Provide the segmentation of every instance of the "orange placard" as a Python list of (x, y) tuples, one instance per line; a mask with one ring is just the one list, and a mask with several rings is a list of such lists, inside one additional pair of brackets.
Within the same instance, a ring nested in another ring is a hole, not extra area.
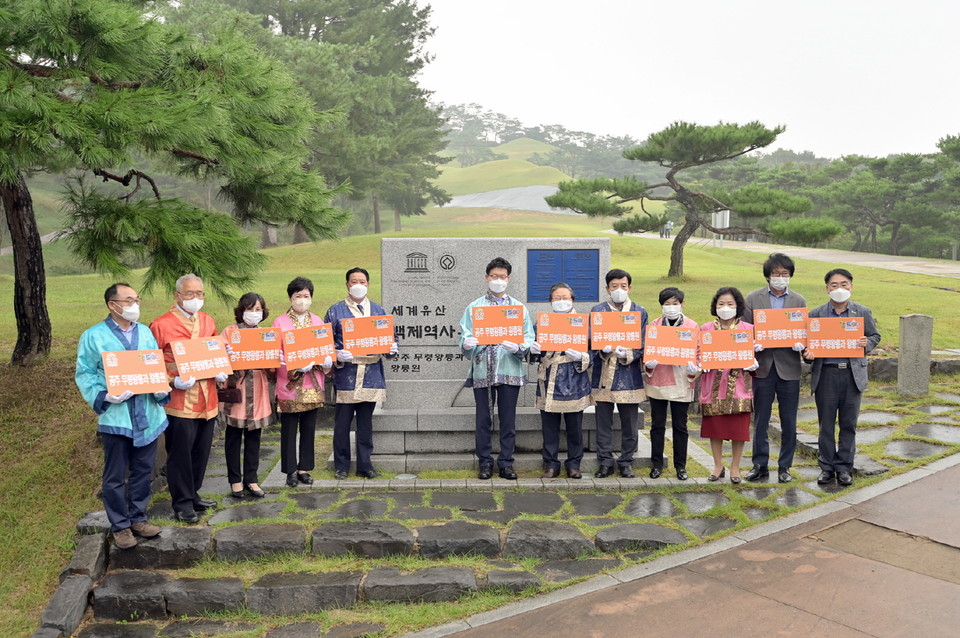
[(808, 318), (808, 352), (817, 358), (830, 357), (844, 358), (849, 357), (859, 358), (865, 356), (865, 348), (857, 346), (857, 341), (864, 336), (864, 322), (863, 317), (836, 317), (832, 318)]
[(222, 372), (228, 374), (233, 372), (229, 357), (226, 352), (223, 339), (218, 336), (170, 342), (180, 378), (185, 380), (193, 377), (199, 380), (214, 377)]
[(700, 364), (702, 369), (740, 369), (748, 367), (752, 364), (755, 358), (753, 331), (749, 329), (722, 330), (702, 331), (700, 335)]
[(544, 352), (572, 349), (584, 352), (588, 349), (589, 331), (589, 315), (572, 313), (540, 313), (538, 317), (537, 340)]
[(807, 344), (807, 308), (783, 308), (781, 309), (754, 309), (754, 322), (755, 340), (765, 348), (791, 348), (798, 342)]
[(473, 335), (480, 345), (489, 345), (500, 344), (505, 340), (520, 343), (524, 341), (524, 307), (519, 305), (511, 306), (477, 306), (472, 309), (472, 320)]
[(102, 356), (108, 395), (117, 396), (128, 390), (136, 395), (170, 390), (170, 385), (161, 350), (135, 350), (131, 351), (102, 351)]
[(380, 316), (367, 316), (342, 319), (341, 323), (343, 343), (343, 348), (355, 355), (387, 354), (395, 340), (393, 315), (382, 315)]
[(608, 345), (612, 347), (622, 346), (629, 349), (639, 349), (643, 347), (641, 331), (642, 315), (640, 311), (634, 312), (599, 312), (591, 313), (591, 348), (595, 350), (601, 350)]
[(310, 364), (318, 365), (322, 364), (326, 356), (330, 356), (334, 361), (336, 357), (332, 325), (328, 323), (289, 330), (284, 330), (282, 336), (284, 353), (287, 369), (294, 369), (304, 368)]
[(690, 327), (655, 325), (648, 325), (644, 350), (644, 361), (657, 361), (659, 365), (685, 365), (689, 362), (697, 362), (697, 350), (699, 342), (699, 329), (695, 327)]
[(282, 347), (279, 328), (247, 328), (241, 329), (235, 328), (226, 333), (226, 340), (231, 346), (233, 353), (230, 357), (231, 364), (234, 370), (259, 369), (271, 369), (280, 367), (280, 355)]

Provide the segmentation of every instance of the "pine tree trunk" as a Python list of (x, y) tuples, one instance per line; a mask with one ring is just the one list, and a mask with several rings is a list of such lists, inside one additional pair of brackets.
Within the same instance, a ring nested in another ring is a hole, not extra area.
[(688, 213), (685, 218), (685, 222), (675, 237), (671, 247), (671, 256), (669, 269), (667, 277), (675, 278), (683, 278), (683, 263), (685, 246), (687, 242), (700, 225), (698, 218)]
[(379, 207), (379, 200), (376, 192), (371, 192), (371, 201), (373, 210), (374, 232), (376, 234), (381, 234), (382, 231)]
[(277, 234), (277, 227), (266, 224), (263, 224), (262, 231), (261, 248), (266, 248), (275, 247), (278, 245)]
[(18, 335), (11, 359), (11, 364), (24, 366), (38, 364), (49, 354), (52, 342), (52, 328), (45, 301), (46, 293), (45, 273), (41, 241), (30, 194), (23, 176), (18, 173), (16, 183), (0, 183), (0, 194), (10, 234), (14, 263), (14, 313), (16, 317)]
[(395, 209), (394, 214), (394, 231), (402, 231), (402, 223), (400, 211)]

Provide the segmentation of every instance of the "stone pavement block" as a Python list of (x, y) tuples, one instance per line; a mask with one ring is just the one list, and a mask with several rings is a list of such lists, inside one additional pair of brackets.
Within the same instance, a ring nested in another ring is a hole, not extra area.
[(500, 555), (500, 536), (498, 531), (490, 526), (471, 523), (463, 521), (454, 521), (442, 525), (426, 526), (418, 528), (419, 556), (426, 558), (442, 558), (455, 555), (464, 555), (471, 554), (492, 557)]
[(217, 511), (207, 522), (208, 525), (215, 525), (228, 522), (241, 522), (256, 519), (270, 519), (279, 517), (286, 507), (286, 502), (262, 502), (258, 503), (245, 505), (239, 505)]
[(691, 514), (700, 514), (708, 511), (716, 507), (721, 507), (730, 503), (729, 498), (721, 491), (714, 490), (707, 492), (679, 492), (674, 494), (674, 497), (682, 503)]
[(39, 627), (31, 636), (31, 638), (63, 638), (64, 635), (62, 631), (53, 627)]
[(414, 554), (414, 538), (412, 532), (398, 523), (390, 521), (362, 521), (360, 522), (342, 522), (328, 523), (318, 526), (312, 533), (312, 553), (327, 556), (337, 556), (352, 552), (362, 556), (377, 558), (395, 554)]
[(93, 591), (94, 618), (127, 621), (166, 618), (166, 605), (162, 590), (170, 578), (164, 574), (146, 571), (121, 571), (108, 573)]
[(238, 578), (182, 578), (168, 582), (164, 588), (164, 596), (167, 602), (168, 613), (172, 616), (199, 616), (222, 611), (236, 611), (242, 608), (245, 603), (245, 584)]
[(106, 533), (110, 532), (111, 525), (105, 511), (87, 512), (78, 522), (76, 526), (77, 533), (81, 535), (96, 534)]
[(682, 518), (674, 519), (684, 528), (702, 538), (736, 526), (737, 522), (732, 519), (724, 517), (698, 517), (696, 518)]
[(196, 636), (213, 636), (221, 634), (255, 631), (259, 626), (253, 623), (205, 619), (190, 619), (173, 622), (164, 627), (160, 632), (160, 636), (164, 638), (192, 638)]
[(541, 582), (539, 577), (532, 573), (527, 571), (503, 570), (493, 570), (488, 573), (486, 589), (505, 589), (514, 593), (518, 593), (528, 588), (540, 586)]
[(302, 554), (306, 551), (305, 527), (292, 523), (281, 523), (279, 524), (255, 524), (234, 526), (218, 530), (215, 537), (216, 555), (220, 560), (233, 561), (244, 560), (285, 553)]
[[(329, 513), (320, 515), (319, 518), (332, 520), (337, 519), (354, 519), (363, 520), (382, 517), (387, 513), (388, 505), (386, 501), (374, 498), (367, 498), (348, 501), (336, 509)], [(369, 496), (376, 496), (372, 494)]]
[(288, 625), (281, 626), (268, 631), (264, 638), (320, 638), (321, 632), (321, 628), (319, 623), (311, 622), (299, 622)]
[(401, 574), (397, 568), (377, 568), (369, 572), (364, 582), (364, 596), (367, 601), (411, 602), (449, 602), (457, 600), (460, 596), (470, 591), (477, 591), (476, 578), (470, 569), (461, 567), (435, 567), (419, 570), (410, 574)]
[(324, 634), (324, 638), (364, 638), (370, 635), (376, 635), (383, 631), (386, 627), (380, 623), (360, 622), (355, 622), (336, 625), (330, 628), (326, 634)]
[(563, 523), (540, 521), (518, 521), (508, 531), (503, 550), (504, 556), (515, 556), (519, 558), (533, 557), (547, 559), (574, 558), (594, 551), (594, 545), (581, 532), (571, 525)]
[(99, 533), (83, 536), (78, 539), (74, 553), (69, 564), (61, 573), (59, 579), (61, 583), (69, 576), (73, 574), (79, 574), (88, 576), (94, 581), (99, 580), (106, 568), (107, 555), (106, 546), (106, 534)]
[[(497, 509), (497, 504), (492, 493), (488, 492), (434, 492), (431, 497), (430, 505), (436, 507), (449, 507), (467, 511), (492, 510)], [(488, 483), (491, 481), (484, 481)]]
[(390, 513), (390, 517), (399, 520), (419, 520), (450, 519), (452, 516), (450, 510), (443, 508), (421, 507), (401, 507), (393, 509)]
[(622, 503), (622, 497), (618, 494), (572, 494), (567, 496), (575, 511), (578, 516), (605, 516)]
[(307, 573), (283, 573), (267, 574), (251, 585), (247, 591), (247, 607), (251, 610), (264, 615), (271, 615), (311, 613), (325, 609), (351, 606), (356, 603), (362, 574), (358, 571), (345, 572)]
[(77, 638), (156, 638), (157, 634), (157, 629), (154, 625), (130, 623), (128, 624), (101, 624), (88, 624), (77, 636)]
[(211, 532), (207, 527), (162, 527), (162, 531), (158, 536), (148, 539), (138, 538), (137, 546), (124, 550), (111, 546), (109, 561), (110, 569), (176, 569), (190, 566), (198, 562), (211, 551)]
[(537, 573), (547, 582), (558, 582), (595, 575), (607, 570), (619, 567), (622, 561), (616, 559), (591, 559), (575, 560), (565, 559), (548, 561), (541, 564), (536, 568)]
[(606, 553), (642, 550), (656, 550), (674, 544), (687, 543), (687, 537), (680, 531), (651, 523), (642, 524), (627, 524), (617, 525), (598, 531), (595, 541), (596, 547)]
[(517, 511), (526, 514), (553, 516), (564, 504), (564, 499), (558, 494), (550, 492), (546, 493), (507, 492), (503, 494), (503, 509)]
[(340, 492), (315, 492), (303, 492), (291, 494), (290, 498), (295, 501), (297, 507), (307, 510), (326, 510), (340, 500)]
[(641, 518), (672, 517), (678, 513), (677, 509), (673, 502), (665, 495), (657, 493), (647, 493), (645, 494), (640, 494), (632, 498), (625, 508), (624, 513), (627, 515)]
[(92, 584), (91, 577), (84, 575), (71, 575), (64, 579), (49, 601), (42, 615), (41, 626), (54, 628), (61, 631), (67, 635), (72, 635), (79, 625), (86, 610), (88, 602), (88, 597)]

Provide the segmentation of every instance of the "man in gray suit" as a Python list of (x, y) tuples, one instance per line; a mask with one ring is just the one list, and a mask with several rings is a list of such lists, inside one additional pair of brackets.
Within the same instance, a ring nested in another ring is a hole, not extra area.
[[(835, 478), (840, 485), (847, 486), (852, 484), (853, 462), (856, 448), (855, 443), (856, 428), (862, 394), (868, 385), (866, 357), (837, 358), (829, 357), (813, 359), (807, 350), (803, 355), (806, 361), (812, 360), (811, 389), (815, 397), (819, 420), (818, 459), (821, 471), (817, 484), (830, 484)], [(872, 351), (880, 342), (881, 336), (877, 330), (870, 308), (849, 300), (853, 289), (853, 275), (848, 271), (839, 267), (828, 272), (825, 277), (826, 289), (831, 301), (810, 311), (809, 318), (863, 317), (864, 336), (859, 339), (857, 345), (864, 348), (864, 356)], [(839, 423), (839, 442), (835, 435)]]
[[(758, 482), (768, 478), (769, 445), (768, 432), (774, 399), (778, 399), (778, 408), (781, 427), (781, 446), (778, 461), (778, 479), (781, 484), (794, 480), (790, 473), (796, 448), (796, 429), (800, 390), (802, 343), (797, 342), (792, 348), (763, 348), (758, 345), (756, 356), (759, 366), (753, 380), (754, 404), (754, 428), (752, 450), (753, 467), (745, 476), (747, 481)], [(754, 310), (788, 308), (806, 308), (805, 298), (789, 289), (789, 283), (794, 274), (795, 266), (791, 258), (781, 253), (772, 253), (763, 265), (763, 274), (769, 285), (749, 293), (746, 298), (745, 322), (754, 323)]]

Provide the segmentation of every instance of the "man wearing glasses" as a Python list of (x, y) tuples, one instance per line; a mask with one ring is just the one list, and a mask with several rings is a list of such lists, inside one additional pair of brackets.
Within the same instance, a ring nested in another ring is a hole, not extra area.
[(169, 392), (136, 395), (128, 390), (116, 396), (107, 394), (106, 378), (101, 353), (110, 351), (158, 349), (153, 334), (139, 323), (140, 300), (133, 288), (124, 283), (116, 283), (106, 289), (104, 298), (109, 314), (105, 320), (87, 329), (81, 336), (78, 347), (75, 381), (84, 399), (98, 416), (98, 434), (104, 450), (104, 468), (102, 479), (101, 495), (116, 547), (126, 550), (137, 545), (136, 536), (150, 538), (159, 535), (161, 528), (147, 521), (146, 509), (150, 496), (152, 475), (158, 438), (168, 426), (168, 420), (162, 407), (169, 399)]
[(216, 383), (224, 383), (228, 376), (222, 373), (213, 378), (197, 381), (193, 376), (183, 380), (178, 374), (171, 347), (172, 341), (218, 336), (213, 318), (200, 311), (204, 301), (204, 288), (202, 280), (192, 272), (177, 279), (173, 308), (150, 323), (150, 328), (164, 354), (167, 370), (173, 385), (169, 403), (165, 407), (169, 422), (165, 440), (167, 455), (167, 477), (175, 518), (186, 523), (199, 522), (198, 512), (217, 507), (216, 501), (199, 497), (199, 492), (205, 473), (212, 442), (218, 410)]

